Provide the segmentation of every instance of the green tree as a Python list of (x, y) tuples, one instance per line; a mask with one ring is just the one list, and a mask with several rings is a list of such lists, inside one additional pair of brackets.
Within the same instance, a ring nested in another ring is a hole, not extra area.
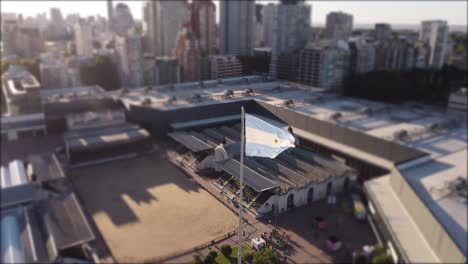
[(117, 67), (108, 56), (104, 56), (100, 55), (95, 58), (94, 62), (89, 65), (83, 66), (80, 70), (80, 75), (83, 85), (99, 85), (106, 90), (114, 90), (119, 88), (120, 84)]
[(233, 251), (231, 246), (227, 244), (224, 245), (220, 247), (222, 248), (220, 249), (222, 254), (227, 257), (229, 257), (231, 255), (232, 251)]
[(280, 263), (280, 259), (278, 255), (276, 253), (269, 249), (263, 249), (263, 250), (255, 252), (253, 255), (253, 264), (278, 264)]
[(194, 264), (203, 264), (203, 262), (200, 256), (199, 255), (195, 255), (194, 257), (193, 255), (193, 259), (191, 263)]
[(243, 255), (243, 261), (248, 263), (252, 263), (253, 259), (253, 254), (252, 252), (248, 252), (244, 254)]
[(208, 255), (204, 257), (203, 262), (205, 264), (214, 264), (215, 262), (215, 257), (214, 259), (213, 255), (209, 254)]

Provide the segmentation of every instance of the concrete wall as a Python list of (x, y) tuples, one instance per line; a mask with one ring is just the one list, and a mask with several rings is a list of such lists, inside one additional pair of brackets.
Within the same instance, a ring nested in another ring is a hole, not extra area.
[(393, 189), (413, 219), (428, 243), (439, 258), (442, 263), (466, 263), (466, 258), (460, 249), (454, 242), (441, 224), (437, 220), (426, 205), (421, 200), (398, 171), (394, 169), (390, 178), (390, 183)]

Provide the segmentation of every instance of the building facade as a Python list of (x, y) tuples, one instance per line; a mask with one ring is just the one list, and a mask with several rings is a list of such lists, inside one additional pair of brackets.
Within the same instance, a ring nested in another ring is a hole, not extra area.
[(326, 20), (326, 24), (325, 28), (324, 37), (327, 39), (341, 40), (345, 40), (351, 35), (353, 27), (353, 16), (349, 14), (341, 12), (332, 12), (327, 15)]
[(133, 28), (134, 24), (134, 20), (129, 8), (126, 4), (122, 3), (118, 3), (115, 8), (115, 11), (112, 19), (112, 23), (113, 31), (119, 35), (123, 35), (127, 34), (130, 29)]
[(116, 41), (116, 49), (118, 56), (120, 76), (121, 82), (123, 86), (137, 87), (143, 85), (142, 45), (142, 41), (140, 36), (136, 34), (129, 34), (125, 36), (117, 36)]
[(321, 41), (319, 42), (311, 42), (300, 52), (299, 61), (299, 70), (298, 75), (299, 82), (312, 86), (327, 89), (339, 90), (341, 87), (344, 79), (349, 71), (349, 67), (350, 53), (348, 44), (342, 41)]
[(354, 39), (350, 39), (349, 43), (350, 51), (350, 71), (356, 74), (361, 74), (369, 72), (375, 70), (375, 47), (373, 43), (368, 42), (363, 38), (356, 38)]
[(220, 55), (216, 56), (211, 56), (211, 75), (212, 79), (221, 79), (242, 76), (242, 66), (239, 60), (235, 56), (225, 55)]
[(238, 55), (249, 56), (253, 54), (254, 42), (255, 1), (220, 1), (220, 53), (223, 54)]
[(216, 49), (216, 7), (211, 0), (206, 0), (204, 1), (193, 1), (190, 5), (190, 16), (191, 24), (193, 32), (198, 39), (199, 40), (200, 50), (203, 54), (211, 54), (215, 53)]
[(420, 30), (419, 35), (419, 40), (426, 42), (430, 46), (429, 67), (438, 69), (442, 67), (444, 63), (448, 37), (449, 29), (448, 25), (446, 21), (438, 20), (431, 20), (429, 21), (422, 21)]
[(76, 54), (80, 56), (92, 56), (93, 54), (93, 34), (92, 25), (85, 21), (85, 20), (82, 19), (76, 23), (74, 27), (75, 39), (76, 50)]
[(391, 36), (391, 28), (390, 24), (384, 23), (376, 23), (374, 29), (374, 36), (375, 40), (380, 41), (382, 41)]
[(303, 1), (299, 1), (297, 2), (287, 2), (277, 5), (273, 5), (270, 7), (273, 11), (270, 19), (272, 19), (270, 37), (269, 43), (271, 44), (271, 51), (272, 57), (270, 67), (270, 76), (277, 79), (278, 71), (279, 56), (283, 53), (291, 53), (304, 48), (307, 43), (309, 34), (307, 33), (310, 29), (311, 10), (311, 6), (303, 3)]

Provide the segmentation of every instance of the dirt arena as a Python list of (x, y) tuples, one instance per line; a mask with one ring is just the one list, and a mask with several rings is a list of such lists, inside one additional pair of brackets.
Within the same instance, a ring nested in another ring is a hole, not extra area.
[(116, 260), (120, 262), (139, 262), (155, 260), (162, 257), (195, 247), (227, 233), (235, 228), (237, 224), (237, 218), (233, 213), (170, 163), (157, 156), (153, 155), (135, 159), (113, 162), (100, 165), (75, 169), (69, 173), (76, 188), (88, 211), (92, 216), (98, 228)]

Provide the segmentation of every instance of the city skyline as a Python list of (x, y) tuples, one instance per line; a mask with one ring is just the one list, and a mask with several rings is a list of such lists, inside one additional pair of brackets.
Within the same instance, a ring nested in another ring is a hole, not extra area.
[[(312, 26), (323, 26), (325, 23), (325, 17), (330, 12), (337, 11), (341, 11), (352, 14), (355, 18), (355, 25), (384, 22), (399, 25), (419, 25), (421, 20), (441, 19), (447, 21), (449, 25), (466, 25), (468, 3), (464, 1), (410, 1), (406, 2), (398, 1), (383, 1), (379, 2), (365, 1), (307, 1), (307, 3), (312, 5)], [(7, 1), (1, 1), (1, 10), (5, 13), (20, 13), (26, 16), (34, 16), (39, 13), (44, 13), (49, 14), (50, 8), (56, 7), (60, 9), (65, 17), (68, 14), (78, 13), (83, 16), (91, 16), (100, 15), (107, 18), (107, 6), (104, 1)], [(133, 15), (136, 19), (141, 20), (142, 4), (145, 1), (114, 1), (114, 5), (121, 2), (126, 3), (129, 7)], [(276, 1), (256, 1), (256, 3), (264, 4), (278, 2)], [(219, 1), (213, 1), (219, 10)], [(219, 11), (217, 13), (217, 20), (219, 23)], [(398, 16), (394, 15), (398, 12)]]

